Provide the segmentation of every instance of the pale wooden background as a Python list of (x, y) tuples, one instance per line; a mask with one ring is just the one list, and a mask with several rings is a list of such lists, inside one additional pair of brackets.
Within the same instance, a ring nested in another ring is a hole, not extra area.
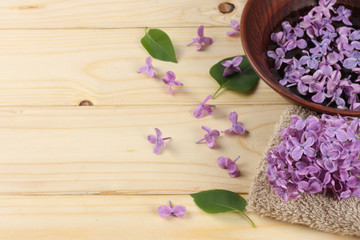
[[(244, 95), (224, 90), (213, 103), (217, 105), (215, 115), (195, 120), (191, 112), (203, 98), (217, 89), (217, 83), (209, 77), (208, 71), (211, 66), (223, 58), (243, 53), (239, 37), (226, 37), (231, 19), (239, 20), (246, 0), (229, 1), (235, 5), (235, 10), (227, 14), (220, 13), (217, 6), (223, 1), (213, 0), (135, 0), (1, 0), (0, 6), (0, 239), (110, 239), (279, 239), (355, 239), (320, 232), (301, 226), (287, 224), (250, 214), (258, 227), (254, 230), (245, 219), (235, 213), (212, 215), (204, 213), (195, 206), (189, 193), (216, 188), (230, 189), (247, 196), (259, 158), (281, 113), (288, 104), (261, 81), (253, 95)], [(175, 96), (170, 96), (162, 82), (136, 73), (148, 55), (138, 42), (143, 35), (145, 26), (162, 28), (170, 35), (176, 48), (179, 64), (167, 63), (153, 60), (159, 77), (170, 69), (185, 86), (177, 90)], [(194, 144), (202, 135), (201, 124), (224, 130), (228, 127), (227, 113), (234, 110), (239, 113), (239, 118), (250, 132), (249, 136), (228, 136), (219, 138), (219, 147), (212, 151), (202, 144)], [(187, 206), (188, 212), (183, 219), (161, 219), (155, 211), (159, 205), (166, 204), (168, 200)], [(173, 137), (164, 153), (159, 156), (152, 154), (152, 146), (145, 138), (155, 127), (160, 128), (166, 136)], [(243, 176), (231, 179), (226, 172), (215, 165), (218, 156), (234, 157), (241, 154), (238, 163)], [(200, 23), (206, 25), (205, 34), (214, 39), (214, 44), (202, 52), (196, 52), (194, 47), (185, 46), (193, 38)], [(91, 107), (78, 107), (82, 100), (90, 100), (95, 105)]]

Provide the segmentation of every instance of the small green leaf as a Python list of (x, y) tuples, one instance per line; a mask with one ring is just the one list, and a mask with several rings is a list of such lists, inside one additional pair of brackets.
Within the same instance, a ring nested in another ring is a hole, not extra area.
[(239, 67), (242, 71), (241, 73), (235, 72), (226, 77), (223, 76), (223, 71), (224, 73), (225, 67), (221, 63), (227, 60), (232, 60), (234, 57), (227, 58), (220, 61), (213, 66), (210, 70), (210, 75), (217, 81), (220, 86), (213, 96), (214, 99), (216, 95), (222, 88), (227, 88), (243, 93), (249, 92), (254, 89), (258, 82), (259, 78), (255, 71), (252, 68), (246, 56), (243, 54), (243, 60)]
[(255, 228), (255, 225), (250, 218), (246, 215), (244, 211), (247, 203), (246, 200), (236, 193), (226, 190), (217, 189), (219, 190), (210, 190), (197, 193), (191, 194), (197, 206), (204, 211), (208, 213), (222, 213), (232, 211), (237, 211), (243, 214), (251, 223)]
[(148, 32), (146, 28), (145, 31), (145, 36), (141, 39), (141, 43), (143, 46), (153, 58), (164, 61), (167, 61), (177, 63), (177, 61), (175, 51), (172, 43), (168, 35), (163, 31), (159, 29), (150, 29)]

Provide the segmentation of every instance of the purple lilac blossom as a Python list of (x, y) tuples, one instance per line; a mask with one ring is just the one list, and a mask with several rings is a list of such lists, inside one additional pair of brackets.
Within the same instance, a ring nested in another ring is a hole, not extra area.
[(231, 60), (227, 60), (222, 62), (221, 64), (225, 67), (223, 74), (224, 77), (226, 77), (232, 73), (233, 72), (241, 72), (241, 70), (239, 66), (243, 60), (243, 58), (244, 57), (239, 56), (235, 57)]
[(173, 216), (179, 217), (183, 217), (186, 211), (186, 209), (184, 206), (180, 205), (178, 205), (173, 207), (171, 201), (169, 201), (169, 206), (163, 205), (159, 206), (157, 211), (161, 217), (166, 218), (172, 215)]
[(196, 50), (198, 51), (202, 50), (203, 46), (210, 45), (214, 42), (213, 41), (212, 38), (204, 36), (204, 26), (202, 25), (200, 25), (197, 31), (198, 37), (194, 38), (187, 46), (189, 46), (196, 43), (199, 44), (196, 46)]
[(167, 140), (172, 138), (170, 137), (162, 138), (162, 132), (157, 128), (155, 128), (156, 135), (151, 135), (153, 134), (147, 136), (148, 141), (154, 144), (155, 144), (153, 151), (155, 154), (159, 154), (161, 152), (162, 148), (165, 148), (165, 144), (164, 140)]
[(198, 143), (204, 140), (206, 141), (209, 148), (215, 148), (217, 144), (216, 141), (216, 137), (220, 136), (220, 132), (217, 130), (213, 130), (205, 126), (200, 127), (205, 131), (208, 133), (203, 136), (205, 137), (201, 139), (196, 142), (197, 143)]
[(224, 131), (224, 132), (231, 133), (233, 133), (232, 132), (240, 135), (243, 134), (248, 133), (248, 131), (246, 131), (242, 123), (240, 122), (238, 122), (238, 114), (234, 111), (230, 113), (228, 117), (231, 123), (232, 123), (232, 127), (231, 128)]
[(176, 76), (174, 72), (171, 71), (167, 71), (169, 72), (166, 72), (165, 76), (166, 77), (162, 78), (162, 81), (167, 85), (169, 85), (168, 91), (172, 96), (173, 92), (172, 86), (180, 86), (184, 85), (180, 82), (176, 80), (175, 81), (176, 77)]
[(241, 157), (239, 155), (236, 159), (232, 160), (226, 157), (219, 157), (217, 161), (219, 167), (227, 169), (228, 172), (230, 177), (236, 178), (236, 177), (240, 176), (240, 172), (238, 168), (238, 167), (235, 162)]
[(240, 32), (240, 24), (235, 20), (231, 20), (231, 26), (233, 29), (233, 30), (226, 33), (228, 36), (232, 36), (239, 32)]
[(280, 84), (293, 90), (304, 98), (316, 103), (326, 106), (360, 111), (360, 62), (360, 29), (356, 29), (351, 22), (352, 18), (350, 10), (343, 6), (335, 6), (337, 0), (319, 0), (318, 5), (314, 7), (297, 21), (283, 21), (279, 30), (271, 34), (270, 38), (274, 43), (267, 53), (268, 57), (274, 60), (274, 67), (278, 72), (280, 76), (279, 80)]
[(149, 57), (147, 57), (145, 61), (146, 65), (142, 66), (138, 71), (138, 73), (146, 73), (149, 77), (156, 78), (156, 75), (154, 69), (152, 65), (152, 59), (149, 55)]
[(206, 104), (212, 97), (212, 95), (208, 95), (204, 100), (204, 101), (197, 105), (196, 109), (194, 109), (193, 114), (194, 117), (196, 118), (200, 118), (204, 116), (205, 112), (209, 115), (212, 115), (213, 113), (213, 108), (215, 108), (215, 105), (212, 105)]
[(338, 116), (334, 116), (323, 114), (320, 118), (313, 116), (303, 119), (296, 115), (292, 115), (289, 126), (281, 131), (280, 135), (283, 139), (276, 148), (269, 151), (266, 157), (268, 164), (266, 171), (268, 178), (268, 183), (273, 187), (275, 194), (280, 195), (283, 201), (299, 198), (303, 193), (310, 194), (323, 194), (329, 195), (339, 200), (343, 200), (353, 197), (360, 197), (360, 162), (359, 158), (360, 152), (360, 139), (357, 138), (360, 133), (360, 120), (356, 118)]

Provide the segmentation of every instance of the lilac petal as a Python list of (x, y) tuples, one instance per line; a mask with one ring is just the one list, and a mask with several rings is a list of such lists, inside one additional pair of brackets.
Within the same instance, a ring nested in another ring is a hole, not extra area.
[(156, 141), (153, 151), (155, 154), (159, 154), (160, 153), (163, 146), (161, 145), (163, 144), (161, 144), (157, 142)]
[(208, 95), (203, 101), (202, 103), (204, 104), (209, 101), (212, 97), (212, 95)]
[(243, 60), (243, 57), (239, 56), (238, 56), (234, 58), (233, 57), (232, 62), (234, 66), (239, 66)]
[(336, 135), (337, 139), (343, 142), (345, 142), (347, 139), (347, 135), (345, 131), (341, 130), (337, 130), (336, 133)]
[(147, 73), (149, 77), (156, 78), (156, 76), (153, 68), (149, 68), (148, 73)]
[(230, 176), (230, 177), (235, 178), (240, 176), (240, 172), (237, 168), (234, 172), (229, 172), (228, 170), (228, 172)]
[(299, 147), (296, 147), (292, 150), (291, 155), (291, 156), (295, 161), (300, 160), (303, 154), (303, 150)]
[(314, 182), (310, 183), (309, 188), (309, 193), (312, 194), (320, 192), (322, 189), (322, 185), (320, 181), (319, 180), (315, 180), (317, 181), (312, 181)]
[(233, 128), (232, 128), (235, 133), (240, 134), (240, 135), (245, 133), (246, 131), (243, 125), (239, 122), (240, 123), (235, 124)]
[(203, 39), (203, 43), (206, 45), (211, 45), (213, 42), (212, 38), (208, 37), (204, 37)]
[(303, 145), (305, 146), (303, 147), (308, 147), (313, 145), (314, 143), (315, 142), (313, 137), (309, 137), (305, 142)]
[(200, 127), (205, 131), (209, 133), (210, 135), (211, 129), (208, 127), (204, 126)]
[(357, 65), (357, 60), (354, 58), (348, 58), (344, 60), (343, 65), (345, 68), (350, 69), (355, 68)]
[(280, 59), (276, 59), (275, 62), (275, 66), (276, 70), (279, 70), (281, 66), (283, 61)]
[(203, 45), (202, 44), (198, 44), (196, 47), (197, 52), (198, 51), (202, 50)]
[(152, 135), (148, 135), (147, 138), (149, 142), (155, 144), (157, 140), (157, 137), (156, 136), (151, 134)]
[(170, 216), (172, 212), (170, 207), (164, 205), (160, 205), (162, 206), (159, 206), (157, 212), (158, 210), (159, 215), (164, 218), (166, 218)]
[(360, 186), (360, 178), (356, 176), (351, 176), (350, 178), (349, 176), (348, 183), (348, 187), (353, 188), (359, 188)]
[(174, 81), (176, 78), (176, 76), (174, 72), (170, 71), (168, 71), (167, 73), (166, 71), (165, 78), (171, 81)]
[(301, 181), (297, 183), (298, 189), (301, 191), (307, 191), (309, 188), (309, 183), (305, 181)]
[(231, 72), (232, 71), (230, 67), (226, 67), (223, 73), (224, 78), (225, 77), (228, 76)]
[(146, 58), (145, 63), (148, 65), (152, 65), (152, 58), (150, 56)]
[(172, 211), (172, 214), (176, 216), (177, 217), (183, 217), (186, 211), (186, 208), (184, 206), (180, 205), (176, 206), (175, 206)]
[(225, 157), (220, 157), (217, 159), (217, 163), (219, 167), (223, 168), (227, 168), (229, 162), (231, 162), (231, 160), (229, 158)]
[(174, 80), (173, 83), (175, 86), (181, 86), (184, 85), (180, 82), (176, 80)]
[(320, 103), (324, 102), (325, 98), (325, 94), (324, 93), (320, 91), (321, 92), (319, 92), (313, 96), (312, 95), (312, 99), (311, 97), (312, 101), (317, 102), (315, 103)]
[(277, 59), (278, 57), (274, 51), (268, 51), (267, 54), (267, 56), (271, 57), (269, 58)]
[(161, 138), (162, 136), (162, 132), (157, 128), (155, 128), (155, 130), (157, 138)]
[(225, 60), (227, 61), (223, 61), (222, 64), (221, 62), (222, 66), (227, 67), (231, 67), (233, 64), (234, 63), (230, 60)]
[(205, 104), (204, 109), (207, 113), (208, 115), (212, 115), (213, 114), (213, 110), (212, 107), (211, 107), (207, 105), (206, 106)]
[(304, 148), (304, 154), (309, 157), (315, 157), (316, 155), (316, 151), (312, 148)]
[(220, 136), (220, 132), (217, 130), (212, 130), (210, 134), (210, 135), (215, 137)]
[(200, 38), (204, 36), (204, 25), (200, 25), (197, 31), (197, 33)]
[(234, 124), (237, 123), (238, 119), (238, 114), (234, 111), (230, 112), (232, 113), (229, 113), (228, 119), (229, 117), (230, 122)]
[(303, 49), (307, 47), (307, 42), (303, 39), (301, 39), (297, 41), (297, 46), (301, 49)]
[(229, 161), (231, 162), (228, 162), (227, 168), (229, 173), (232, 173), (238, 170), (238, 166), (233, 161)]
[(169, 94), (172, 95), (173, 95), (173, 90), (171, 86), (172, 85), (169, 85), (168, 90)]
[(234, 30), (238, 30), (239, 26), (239, 23), (235, 20), (231, 20), (231, 26)]
[(189, 46), (195, 43), (199, 43), (200, 42), (200, 38), (198, 37), (195, 38), (191, 41), (193, 42), (188, 43), (187, 46)]
[(230, 31), (226, 33), (229, 37), (230, 36), (234, 35), (237, 31), (233, 31), (235, 30), (231, 31)]
[(205, 139), (209, 148), (214, 148), (216, 145), (216, 139), (213, 137), (209, 135), (207, 135), (206, 134)]
[(149, 68), (147, 65), (145, 65), (141, 67), (140, 68), (138, 71), (138, 73), (147, 73), (147, 72)]
[(200, 103), (193, 112), (193, 116), (196, 118), (200, 118), (204, 116), (204, 109)]

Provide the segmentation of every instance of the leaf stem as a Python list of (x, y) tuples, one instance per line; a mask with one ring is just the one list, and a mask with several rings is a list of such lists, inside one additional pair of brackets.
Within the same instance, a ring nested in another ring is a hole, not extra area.
[(223, 87), (224, 86), (220, 86), (217, 90), (212, 96), (212, 99), (215, 99), (215, 97)]
[(254, 222), (244, 213), (246, 212), (241, 212), (245, 218), (247, 218), (250, 223), (251, 223), (253, 228), (256, 228), (256, 226)]

